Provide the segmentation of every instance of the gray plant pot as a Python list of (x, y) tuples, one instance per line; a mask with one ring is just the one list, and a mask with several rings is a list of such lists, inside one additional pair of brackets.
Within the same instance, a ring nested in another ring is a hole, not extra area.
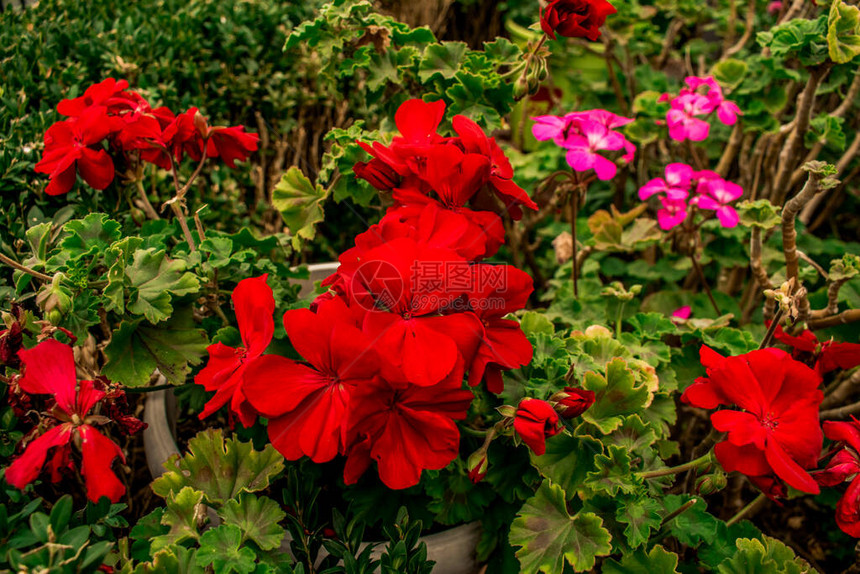
[[(171, 456), (180, 452), (175, 440), (176, 418), (175, 396), (171, 390), (154, 392), (147, 395), (144, 411), (144, 420), (148, 425), (143, 434), (144, 444), (148, 467), (154, 479), (164, 473), (163, 465)], [(480, 523), (473, 522), (420, 538), (427, 544), (428, 558), (435, 561), (434, 574), (475, 574), (479, 568), (475, 558), (475, 551), (481, 535)], [(314, 293), (314, 283), (327, 277), (337, 269), (338, 262), (309, 265), (310, 278), (298, 282), (302, 285), (299, 295), (302, 299)], [(160, 373), (155, 384), (160, 385), (168, 382)], [(288, 551), (290, 539), (288, 534), (281, 547)], [(210, 520), (218, 520), (217, 515), (213, 512), (208, 512)], [(376, 559), (381, 555), (381, 549), (379, 546), (373, 554)]]

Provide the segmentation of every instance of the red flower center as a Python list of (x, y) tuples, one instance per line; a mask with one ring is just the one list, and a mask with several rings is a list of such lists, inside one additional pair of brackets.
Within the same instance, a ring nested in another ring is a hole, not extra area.
[(779, 426), (779, 422), (773, 412), (768, 412), (760, 421), (762, 425), (766, 428), (770, 430), (775, 430)]

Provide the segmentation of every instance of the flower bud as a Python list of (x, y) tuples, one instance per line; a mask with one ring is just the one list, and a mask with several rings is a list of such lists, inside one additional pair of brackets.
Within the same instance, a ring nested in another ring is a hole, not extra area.
[(546, 401), (530, 398), (525, 398), (519, 403), (514, 419), (514, 429), (518, 435), (536, 455), (543, 455), (545, 451), (545, 442), (547, 438), (555, 435), (560, 432), (558, 415), (552, 406)]
[(695, 482), (695, 491), (702, 495), (712, 494), (721, 490), (727, 486), (727, 478), (724, 472), (718, 471), (713, 473), (704, 475), (697, 478)]
[(400, 176), (389, 166), (381, 160), (375, 158), (368, 162), (358, 162), (354, 165), (353, 170), (356, 176), (365, 180), (378, 190), (383, 191), (389, 191), (398, 186), (400, 182)]
[(529, 84), (529, 80), (525, 75), (521, 75), (514, 84), (513, 89), (513, 94), (514, 100), (518, 101), (525, 97), (530, 94), (529, 93), (530, 88)]
[(595, 393), (588, 390), (570, 387), (566, 387), (562, 390), (551, 397), (550, 401), (555, 403), (555, 409), (563, 419), (571, 419), (581, 415), (584, 412), (595, 402)]
[(488, 468), (488, 462), (486, 448), (482, 448), (470, 455), (467, 461), (468, 475), (469, 478), (473, 484), (479, 483), (486, 475)]

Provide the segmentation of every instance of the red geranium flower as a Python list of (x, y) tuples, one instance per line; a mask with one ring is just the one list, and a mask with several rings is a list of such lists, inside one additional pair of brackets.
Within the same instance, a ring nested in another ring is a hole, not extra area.
[(254, 424), (257, 413), (248, 401), (244, 390), (246, 370), (251, 363), (259, 359), (270, 343), (274, 332), (274, 316), (275, 302), (271, 288), (266, 284), (267, 274), (256, 278), (248, 278), (239, 282), (232, 295), (237, 320), (244, 347), (232, 348), (218, 342), (208, 346), (210, 358), (206, 366), (195, 376), (195, 383), (202, 385), (208, 391), (216, 391), (214, 396), (208, 401), (199, 416), (200, 419), (206, 418), (229, 402), (231, 410), (237, 414), (242, 425), (248, 428)]
[(545, 451), (545, 440), (561, 432), (559, 416), (553, 407), (545, 401), (531, 398), (525, 398), (519, 404), (514, 419), (514, 429), (518, 435), (536, 455), (543, 455)]
[(850, 369), (860, 364), (860, 344), (852, 343), (837, 343), (831, 340), (821, 342), (811, 330), (805, 330), (797, 336), (788, 335), (779, 324), (774, 332), (774, 338), (793, 348), (792, 355), (795, 359), (802, 360), (810, 358), (814, 361), (815, 369), (822, 375), (839, 368), (844, 369)]
[(604, 24), (607, 17), (617, 11), (607, 0), (551, 0), (545, 10), (541, 9), (540, 21), (541, 27), (548, 36), (555, 39), (557, 34), (565, 37), (586, 38), (592, 41), (598, 40), (601, 35), (600, 27)]
[(55, 425), (27, 445), (25, 451), (6, 469), (5, 478), (10, 485), (22, 489), (40, 475), (50, 450), (54, 452), (48, 464), (52, 482), (56, 483), (63, 479), (59, 470), (71, 466), (71, 444), (79, 438), (82, 457), (81, 472), (85, 480), (88, 499), (95, 502), (106, 495), (114, 504), (125, 494), (125, 487), (112, 470), (112, 463), (117, 457), (126, 462), (120, 447), (91, 425), (101, 424), (105, 417), (92, 416), (89, 411), (106, 396), (104, 392), (95, 388), (93, 381), (84, 380), (77, 385), (73, 352), (71, 347), (50, 338), (31, 349), (18, 352), (25, 369), (18, 385), (27, 393), (53, 395), (55, 404), (46, 422)]
[(291, 310), (284, 314), (284, 324), (292, 345), (308, 363), (302, 363), (276, 355), (261, 356), (246, 372), (245, 394), (260, 414), (269, 418), (268, 432), (272, 445), (289, 460), (296, 460), (305, 454), (315, 462), (327, 462), (343, 451), (346, 431), (346, 417), (350, 407), (350, 395), (354, 388), (367, 384), (379, 372), (379, 361), (371, 340), (359, 330), (342, 299), (334, 298), (318, 305), (316, 313), (306, 309)]
[(579, 416), (594, 404), (595, 400), (595, 393), (589, 390), (567, 386), (550, 400), (556, 400), (556, 409), (562, 418), (571, 419)]
[(522, 212), (519, 206), (523, 205), (537, 211), (537, 206), (524, 189), (519, 186), (512, 180), (514, 173), (509, 160), (493, 138), (487, 136), (478, 124), (465, 116), (455, 115), (452, 121), (453, 128), (460, 137), (460, 143), (469, 154), (479, 154), (489, 159), (491, 167), (487, 182), (496, 196), (500, 198), (507, 208), (513, 219), (518, 220), (522, 217)]
[(827, 421), (823, 423), (824, 436), (844, 446), (831, 460), (825, 469), (815, 474), (815, 479), (820, 485), (829, 487), (834, 486), (850, 481), (848, 488), (843, 496), (838, 502), (836, 510), (836, 520), (839, 527), (845, 532), (853, 537), (860, 538), (860, 423), (856, 419), (850, 422), (837, 422)]
[(726, 471), (738, 471), (751, 477), (768, 477), (774, 475), (796, 489), (817, 494), (820, 488), (805, 470), (817, 465), (823, 441), (818, 414), (823, 395), (818, 387), (822, 379), (817, 373), (779, 349), (769, 348), (731, 357), (724, 357), (703, 345), (700, 354), (702, 364), (707, 368), (707, 377), (699, 379), (684, 392), (682, 400), (694, 406), (710, 409), (723, 405), (739, 406), (742, 410), (720, 410), (710, 416), (716, 430), (728, 433), (727, 440), (716, 444), (715, 456)]
[(126, 80), (116, 80), (112, 78), (108, 78), (87, 88), (82, 96), (72, 99), (64, 99), (57, 105), (57, 111), (64, 116), (79, 117), (89, 108), (95, 106), (111, 107), (135, 97), (123, 91), (130, 86)]
[(532, 278), (526, 273), (512, 266), (477, 264), (471, 267), (473, 288), (469, 295), (470, 306), (483, 323), (484, 328), (482, 341), (469, 368), (469, 386), (477, 386), (482, 379), (486, 379), (488, 390), (497, 394), (503, 392), (502, 370), (516, 369), (531, 362), (533, 347), (522, 331), (517, 321), (502, 318), (508, 314), (524, 308), (533, 290)]
[(112, 131), (111, 122), (105, 107), (93, 106), (83, 111), (80, 116), (53, 124), (46, 132), (44, 138), (45, 148), (41, 161), (36, 164), (35, 169), (37, 173), (48, 174), (51, 179), (45, 191), (48, 195), (59, 195), (67, 193), (73, 186), (78, 172), (93, 189), (104, 190), (114, 179), (114, 165), (112, 159), (104, 149), (98, 146)]
[(459, 431), (454, 421), (464, 419), (473, 397), (472, 393), (461, 388), (462, 372), (460, 368), (458, 376), (450, 376), (432, 388), (413, 385), (398, 388), (378, 377), (356, 388), (353, 394), (353, 405), (350, 411), (350, 449), (344, 477), (347, 484), (355, 483), (374, 459), (377, 463), (379, 475), (383, 483), (394, 489), (408, 488), (418, 483), (423, 469), (435, 470), (444, 468), (457, 456), (459, 449)]

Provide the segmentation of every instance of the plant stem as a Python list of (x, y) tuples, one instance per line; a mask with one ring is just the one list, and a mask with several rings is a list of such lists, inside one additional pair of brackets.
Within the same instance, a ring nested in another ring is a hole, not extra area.
[(178, 388), (186, 385), (179, 385), (167, 384), (157, 385), (153, 386), (136, 388), (130, 387), (126, 387), (122, 389), (127, 393), (140, 394)]
[(755, 499), (740, 510), (725, 523), (729, 526), (735, 524), (741, 520), (747, 514), (762, 504), (762, 503), (767, 500), (766, 494), (760, 493)]
[(622, 331), (623, 312), (627, 302), (620, 302), (617, 316), (616, 327), (616, 338), (620, 339)]
[(769, 347), (772, 341), (777, 327), (778, 327), (783, 314), (783, 308), (778, 308), (764, 337), (759, 347), (760, 350)]
[(661, 523), (661, 527), (665, 525), (672, 520), (690, 508), (698, 502), (698, 498), (693, 498), (674, 511), (670, 513), (665, 517), (663, 519)]
[(648, 479), (677, 474), (713, 463), (713, 457), (710, 451), (708, 453), (692, 461), (673, 467), (657, 470), (637, 473), (638, 476), (644, 479)]
[(52, 281), (52, 277), (27, 267), (0, 253), (0, 261), (20, 271), (30, 275), (40, 280), (48, 282)]
[(707, 295), (718, 317), (722, 315), (722, 314), (714, 298), (711, 290), (708, 284), (703, 271), (694, 254), (691, 253), (690, 256), (692, 264)]
[(143, 186), (142, 181), (138, 179), (135, 182), (137, 189), (139, 198), (140, 198), (143, 210), (150, 219), (159, 220), (160, 217), (148, 198), (146, 191)]
[(573, 190), (570, 194), (570, 217), (572, 241), (572, 280), (573, 284), (574, 298), (578, 298), (578, 276), (577, 253), (577, 236), (576, 221), (578, 213), (579, 192), (580, 192), (578, 180)]

